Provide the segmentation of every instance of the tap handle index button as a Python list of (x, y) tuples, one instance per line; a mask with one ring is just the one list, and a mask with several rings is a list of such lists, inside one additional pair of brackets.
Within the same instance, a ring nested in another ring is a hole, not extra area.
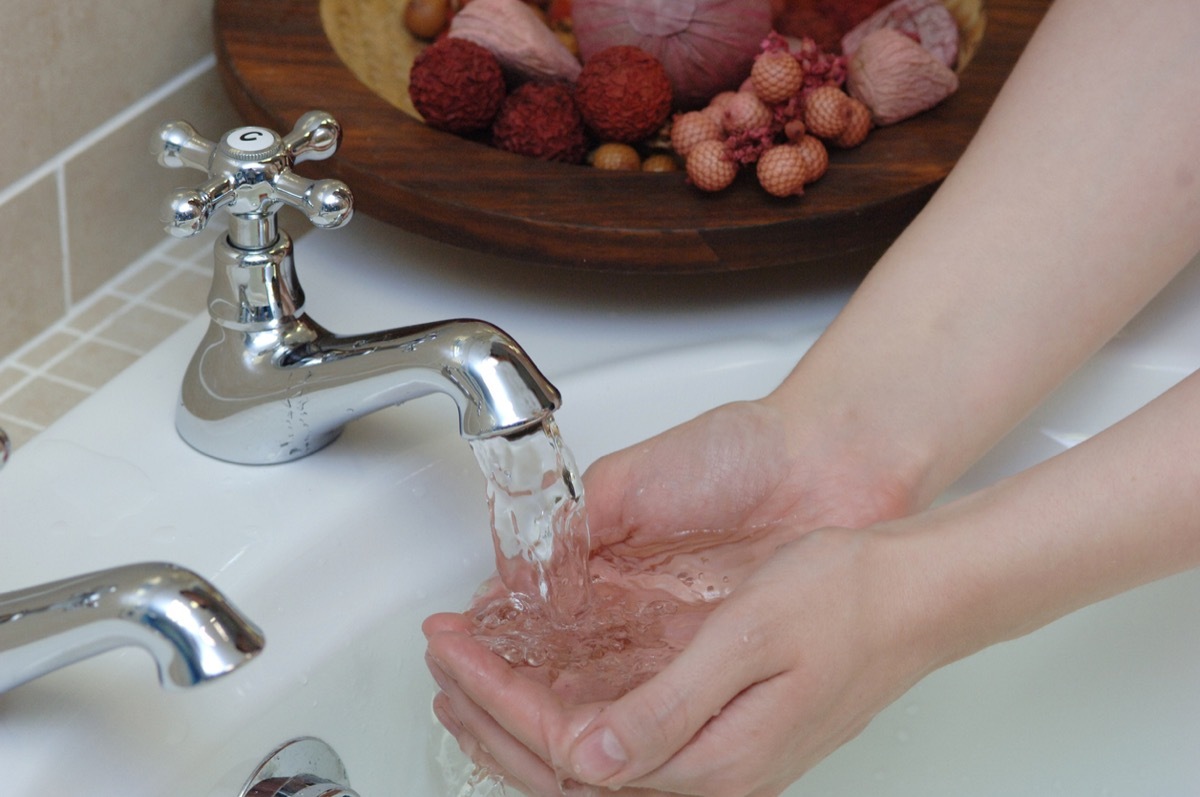
[(227, 133), (222, 140), (226, 154), (237, 159), (250, 161), (272, 157), (282, 141), (273, 131), (263, 127), (249, 126), (235, 129)]

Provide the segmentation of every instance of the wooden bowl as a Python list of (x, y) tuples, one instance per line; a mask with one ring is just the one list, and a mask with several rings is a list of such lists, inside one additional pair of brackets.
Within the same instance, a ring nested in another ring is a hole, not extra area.
[(782, 266), (809, 267), (877, 256), (918, 212), (963, 151), (1044, 12), (1050, 0), (986, 0), (957, 0), (949, 4), (961, 21), (969, 19), (959, 91), (934, 109), (896, 125), (875, 130), (859, 148), (832, 152), (829, 172), (800, 198), (776, 199), (761, 189), (749, 172), (726, 191), (707, 195), (686, 185), (683, 173), (621, 173), (535, 160), (507, 153), (427, 127), (406, 104), (407, 69), (417, 48), (403, 29), (401, 6), (392, 0), (217, 0), (214, 15), (217, 59), (222, 80), (237, 110), (248, 122), (287, 131), (302, 113), (316, 108), (332, 113), (344, 127), (344, 141), (334, 159), (312, 165), (311, 176), (337, 177), (351, 186), (359, 211), (433, 239), (476, 250), (562, 267), (647, 272), (699, 272)]

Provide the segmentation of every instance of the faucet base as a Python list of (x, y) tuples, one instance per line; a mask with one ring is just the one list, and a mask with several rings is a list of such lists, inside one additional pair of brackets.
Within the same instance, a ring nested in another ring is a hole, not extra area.
[(301, 737), (283, 744), (262, 761), (246, 783), (239, 797), (302, 797), (307, 794), (322, 797), (358, 797), (348, 786), (348, 777), (341, 759), (327, 743), (314, 737)]

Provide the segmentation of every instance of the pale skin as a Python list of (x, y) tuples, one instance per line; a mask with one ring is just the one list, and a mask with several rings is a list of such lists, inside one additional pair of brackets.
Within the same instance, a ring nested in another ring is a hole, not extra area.
[(701, 625), (680, 657), (644, 685), (614, 701), (572, 706), (474, 643), (462, 615), (437, 615), (426, 621), (431, 669), (443, 690), (434, 706), (461, 746), (531, 795), (599, 794), (773, 797), (866, 726), (873, 716), (934, 669), (1111, 595), (1200, 564), (1200, 375), (1194, 375), (1123, 422), (1039, 466), (935, 510), (926, 506), (1143, 307), (1200, 249), (1200, 9), (1195, 0), (1058, 0), (1037, 32), (973, 143), (935, 197), (873, 270), (837, 319), (776, 392), (758, 401), (729, 405), (596, 463), (585, 477), (596, 556), (619, 563), (636, 584), (639, 551), (681, 540), (680, 531), (726, 528), (773, 536), (778, 543)]

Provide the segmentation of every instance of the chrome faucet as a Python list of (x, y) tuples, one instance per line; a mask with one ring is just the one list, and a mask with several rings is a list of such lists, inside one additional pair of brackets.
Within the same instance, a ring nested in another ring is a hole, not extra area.
[(274, 464), (307, 456), (333, 441), (347, 422), (377, 410), (435, 392), (448, 393), (458, 404), (461, 434), (468, 439), (518, 433), (540, 423), (562, 403), (558, 392), (511, 337), (486, 321), (461, 319), (354, 335), (333, 334), (304, 313), (304, 294), (294, 269), (291, 238), (277, 226), (277, 213), (285, 204), (301, 210), (319, 228), (339, 228), (351, 219), (353, 202), (349, 189), (337, 180), (310, 181), (291, 171), (294, 163), (331, 157), (340, 141), (341, 127), (326, 113), (315, 111), (305, 114), (286, 137), (262, 127), (238, 127), (214, 143), (201, 138), (187, 122), (168, 123), (161, 128), (153, 145), (162, 166), (199, 168), (210, 176), (199, 188), (175, 191), (163, 211), (167, 232), (181, 238), (200, 232), (218, 208), (229, 210), (229, 230), (215, 245), (216, 272), (208, 301), (210, 323), (184, 377), (175, 423), (180, 434), (193, 448), (216, 458), (244, 464)]
[(0, 595), (0, 693), (68, 665), (120, 646), (137, 645), (146, 648), (157, 662), (160, 680), (165, 687), (187, 687), (227, 674), (254, 658), (264, 647), (261, 631), (232, 607), (212, 585), (194, 573), (170, 564), (146, 563), (113, 568)]

